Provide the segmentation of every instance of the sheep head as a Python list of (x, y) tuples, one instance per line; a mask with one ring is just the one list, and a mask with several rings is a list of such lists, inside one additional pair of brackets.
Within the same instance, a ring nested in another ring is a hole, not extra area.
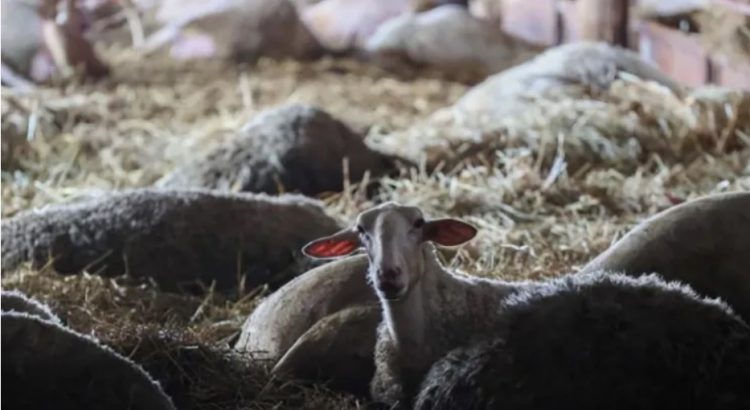
[(425, 274), (424, 245), (429, 242), (444, 246), (456, 246), (464, 243), (473, 238), (477, 232), (476, 228), (462, 221), (454, 219), (425, 220), (422, 211), (416, 207), (405, 206), (389, 202), (363, 212), (358, 216), (354, 225), (332, 235), (308, 243), (302, 250), (306, 255), (316, 258), (335, 258), (348, 255), (361, 248), (365, 249), (369, 259), (368, 277), (379, 297), (388, 300), (398, 300), (404, 297), (409, 291)]

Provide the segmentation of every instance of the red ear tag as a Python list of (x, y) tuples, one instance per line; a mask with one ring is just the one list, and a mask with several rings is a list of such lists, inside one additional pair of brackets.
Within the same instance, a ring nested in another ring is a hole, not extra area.
[(303, 249), (304, 253), (311, 256), (321, 258), (328, 258), (348, 255), (358, 248), (358, 243), (354, 241), (348, 240), (324, 239), (310, 244)]

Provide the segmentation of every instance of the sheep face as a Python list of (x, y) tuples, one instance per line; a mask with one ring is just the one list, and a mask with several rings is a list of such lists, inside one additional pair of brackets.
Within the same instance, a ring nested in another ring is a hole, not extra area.
[(445, 246), (453, 246), (461, 244), (473, 238), (477, 231), (470, 225), (456, 219), (444, 219), (425, 221), (420, 209), (390, 202), (368, 210), (359, 215), (355, 225), (330, 236), (316, 240), (305, 246), (303, 252), (309, 256), (320, 258), (329, 258), (347, 255), (362, 247), (366, 250), (370, 262), (368, 271), (369, 279), (380, 298), (391, 301), (402, 299), (425, 274), (424, 245), (429, 241)]

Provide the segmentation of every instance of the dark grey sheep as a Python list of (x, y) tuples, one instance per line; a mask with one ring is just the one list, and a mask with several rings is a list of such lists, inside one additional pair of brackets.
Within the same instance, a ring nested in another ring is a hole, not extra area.
[(632, 275), (657, 272), (665, 278), (688, 284), (699, 293), (711, 297), (719, 297), (728, 303), (745, 321), (750, 320), (750, 192), (736, 192), (709, 196), (679, 205), (662, 212), (642, 222), (607, 250), (585, 266), (582, 271), (587, 272), (602, 270), (617, 271)]
[(226, 194), (197, 190), (161, 190), (144, 189), (126, 191), (76, 203), (25, 212), (2, 222), (2, 268), (5, 273), (27, 260), (36, 266), (44, 265), (53, 257), (52, 267), (60, 273), (71, 274), (86, 270), (108, 276), (127, 274), (132, 276), (153, 278), (163, 289), (173, 291), (200, 281), (207, 285), (215, 281), (217, 290), (226, 291), (236, 288), (243, 279), (247, 287), (263, 283), (278, 286), (305, 269), (296, 257), (299, 247), (310, 239), (337, 230), (337, 223), (323, 212), (319, 202), (295, 195), (272, 197), (261, 194)]
[(3, 386), (2, 407), (25, 409), (40, 408), (71, 409), (112, 409), (173, 410), (174, 406), (158, 384), (139, 366), (87, 336), (79, 334), (56, 323), (30, 314), (13, 311), (3, 311), (0, 317), (2, 324), (2, 370)]
[(702, 299), (685, 285), (664, 282), (654, 274), (637, 278), (599, 272), (570, 276), (520, 290), (505, 301), (500, 309), (497, 337), (456, 349), (435, 364), (427, 375), (415, 405), (415, 409), (506, 409), (510, 410), (560, 408), (591, 409), (645, 409), (668, 408), (733, 409), (750, 408), (750, 328), (735, 315), (728, 306), (716, 300)]
[(51, 311), (49, 307), (33, 299), (29, 298), (24, 294), (18, 291), (4, 291), (0, 291), (0, 310), (3, 312), (15, 312), (24, 313), (48, 321), (56, 323), (60, 323), (60, 319)]
[(391, 172), (395, 165), (394, 160), (367, 147), (361, 137), (344, 124), (320, 109), (309, 106), (295, 104), (264, 112), (256, 117), (239, 131), (235, 137), (203, 156), (180, 167), (157, 183), (160, 187), (194, 187), (267, 193), (274, 194), (282, 191), (297, 192), (310, 196), (329, 191), (342, 191), (344, 178), (343, 160), (348, 159), (350, 181), (359, 182), (367, 171), (374, 177)]

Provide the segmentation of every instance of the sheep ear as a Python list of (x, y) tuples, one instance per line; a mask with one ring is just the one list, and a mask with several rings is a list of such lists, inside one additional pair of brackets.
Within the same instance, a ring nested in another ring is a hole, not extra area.
[(471, 225), (462, 221), (454, 219), (440, 219), (426, 222), (423, 228), (423, 239), (427, 241), (431, 241), (437, 244), (445, 246), (456, 246), (464, 243), (474, 238), (477, 233), (477, 229)]
[(334, 258), (348, 255), (352, 253), (361, 246), (358, 235), (350, 229), (346, 229), (332, 235), (315, 240), (304, 246), (302, 251), (307, 256), (320, 259)]

